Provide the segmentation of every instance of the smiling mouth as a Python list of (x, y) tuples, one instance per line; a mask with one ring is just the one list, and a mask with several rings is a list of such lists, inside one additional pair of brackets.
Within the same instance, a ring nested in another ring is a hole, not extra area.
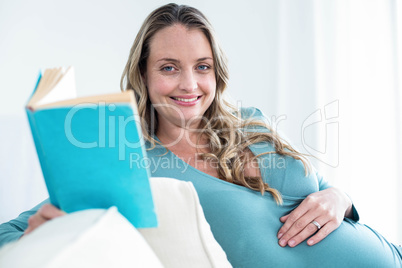
[(171, 97), (172, 99), (183, 102), (191, 102), (195, 101), (201, 97), (202, 96), (197, 96), (199, 97), (189, 98), (185, 99), (187, 98), (181, 98)]

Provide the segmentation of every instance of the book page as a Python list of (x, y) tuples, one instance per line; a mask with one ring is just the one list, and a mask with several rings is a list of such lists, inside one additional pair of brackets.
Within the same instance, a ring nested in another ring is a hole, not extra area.
[(120, 92), (116, 93), (106, 94), (91, 96), (82, 97), (54, 102), (41, 105), (36, 105), (32, 107), (36, 110), (54, 108), (61, 107), (65, 107), (72, 106), (80, 104), (87, 104), (92, 103), (99, 104), (100, 102), (109, 103), (127, 103), (133, 105), (137, 109), (136, 103), (135, 101), (133, 92), (129, 91)]
[[(60, 70), (49, 79), (47, 87), (44, 91), (47, 91), (45, 95), (33, 105), (38, 106), (54, 102), (59, 101), (75, 98), (77, 97), (75, 82), (75, 76), (73, 67), (69, 67), (64, 73)], [(46, 74), (45, 71), (44, 78)]]

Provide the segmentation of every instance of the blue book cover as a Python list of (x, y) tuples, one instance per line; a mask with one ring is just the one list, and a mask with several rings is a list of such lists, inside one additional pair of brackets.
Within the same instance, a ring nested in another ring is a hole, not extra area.
[[(29, 101), (26, 110), (36, 148), (48, 191), (51, 203), (67, 213), (94, 208), (107, 208), (114, 206), (137, 228), (157, 227), (157, 220), (149, 182), (150, 175), (138, 113), (132, 91), (120, 93), (56, 101), (37, 105)], [(36, 88), (31, 98), (43, 89)], [(38, 79), (46, 79), (46, 72)], [(40, 81), (36, 87), (42, 86)]]

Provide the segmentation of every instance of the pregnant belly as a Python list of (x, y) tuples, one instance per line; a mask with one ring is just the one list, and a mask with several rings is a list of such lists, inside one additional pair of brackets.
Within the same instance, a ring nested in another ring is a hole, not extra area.
[(225, 251), (231, 264), (235, 267), (250, 267), (254, 268), (263, 267), (401, 267), (402, 263), (396, 249), (381, 236), (367, 226), (348, 220), (343, 221), (342, 225), (321, 242), (311, 247), (304, 242), (294, 248), (287, 247), (283, 248), (278, 245), (277, 233), (282, 224), (278, 219), (294, 209), (302, 201), (298, 199), (285, 199), (282, 206), (277, 205), (269, 195), (263, 197), (258, 193), (246, 191), (226, 191), (222, 189), (215, 191), (210, 189), (206, 194), (200, 194), (200, 200), (207, 220), (216, 239)]

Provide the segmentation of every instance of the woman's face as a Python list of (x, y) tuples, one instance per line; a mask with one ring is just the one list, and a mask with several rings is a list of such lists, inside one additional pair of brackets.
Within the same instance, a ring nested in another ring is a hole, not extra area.
[(150, 52), (147, 62), (147, 67), (143, 77), (148, 90), (149, 97), (158, 114), (159, 129), (173, 126), (186, 127), (198, 127), (200, 119), (211, 104), (215, 96), (216, 86), (216, 82), (213, 61), (213, 54), (208, 40), (202, 31), (197, 29), (187, 29), (185, 26), (177, 24), (163, 29), (157, 32), (150, 41)]

